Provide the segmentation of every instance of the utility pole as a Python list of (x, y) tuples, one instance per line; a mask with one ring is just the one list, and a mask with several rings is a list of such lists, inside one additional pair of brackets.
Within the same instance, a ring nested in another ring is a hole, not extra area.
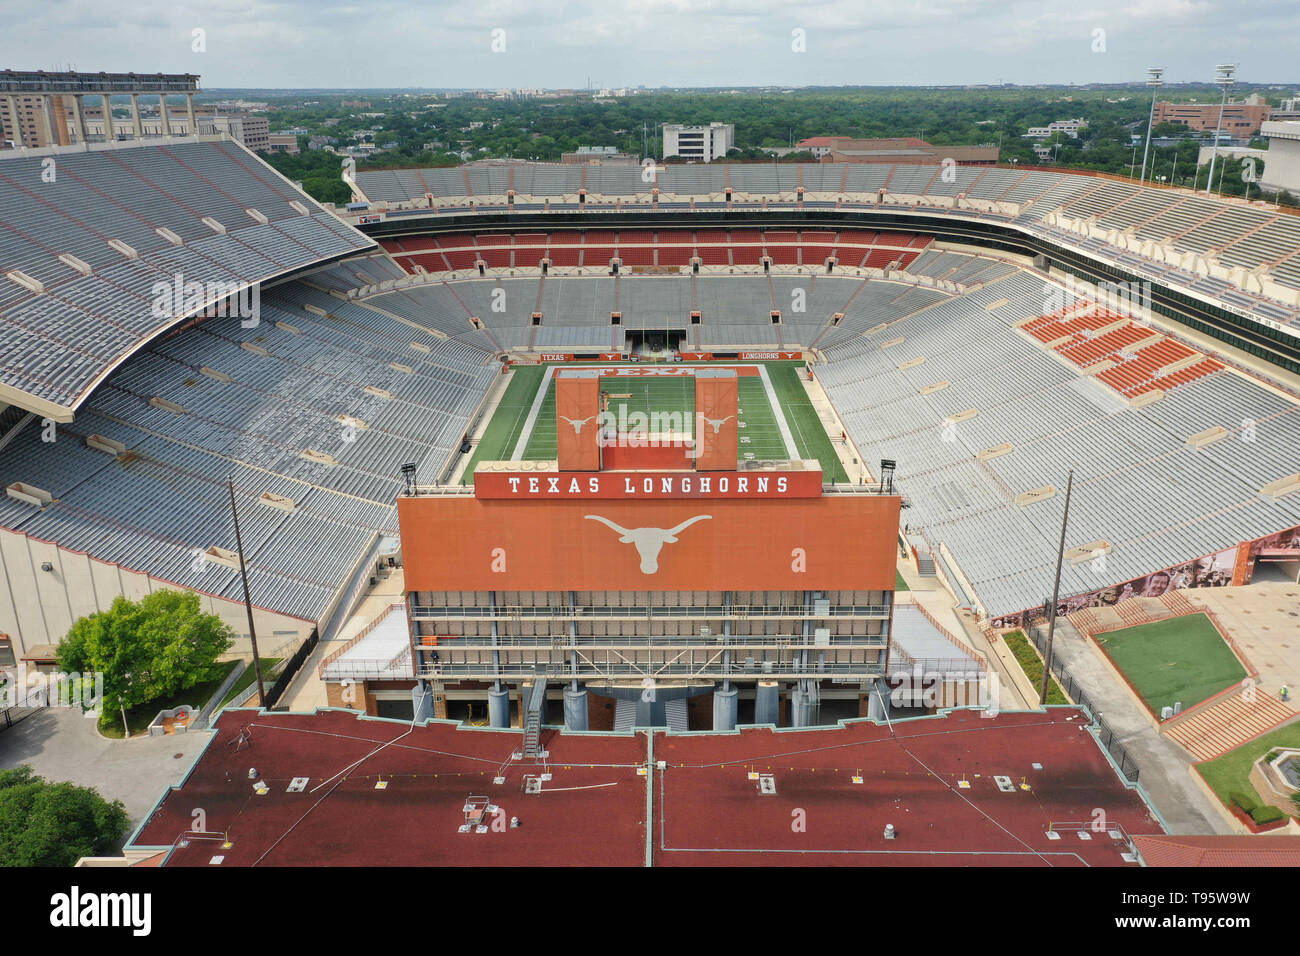
[(1048, 637), (1044, 654), (1044, 671), (1040, 688), (1040, 706), (1045, 704), (1050, 680), (1053, 644), (1059, 597), (1060, 582), (1072, 487), (1072, 468), (1068, 476), (1066, 497), (1059, 544), (1054, 587), (1049, 617)]
[(265, 709), (266, 701), (259, 653), (257, 643), (244, 557), (233, 488), (233, 479), (228, 477), (228, 488), (233, 519), (243, 592), (247, 615), (260, 708)]

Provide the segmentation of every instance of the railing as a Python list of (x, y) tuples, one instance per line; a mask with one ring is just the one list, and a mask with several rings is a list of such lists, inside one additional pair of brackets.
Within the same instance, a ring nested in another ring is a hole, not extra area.
[(773, 677), (814, 679), (840, 677), (867, 679), (884, 675), (887, 671), (883, 663), (856, 663), (808, 667), (794, 662), (768, 662), (752, 668), (716, 665), (701, 665), (620, 661), (598, 664), (580, 663), (576, 674), (570, 664), (557, 662), (552, 666), (542, 663), (509, 663), (476, 665), (435, 662), (424, 664), (416, 669), (416, 676), (423, 678), (449, 678), (491, 680), (497, 678), (530, 678), (539, 677), (559, 680), (603, 678), (684, 677), (714, 680), (758, 680)]
[(671, 618), (806, 618), (815, 619), (862, 617), (883, 618), (889, 615), (889, 605), (834, 605), (826, 613), (817, 613), (812, 605), (654, 606), (584, 606), (576, 607), (496, 606), (454, 607), (413, 605), (410, 612), (414, 618), (431, 619), (484, 619), (501, 620), (526, 619)]
[(565, 651), (573, 649), (592, 650), (606, 648), (676, 649), (689, 648), (709, 648), (739, 650), (747, 648), (788, 648), (813, 651), (830, 647), (839, 648), (859, 647), (877, 649), (887, 646), (888, 638), (883, 635), (832, 635), (829, 644), (813, 644), (803, 636), (757, 636), (733, 635), (724, 642), (719, 636), (710, 637), (659, 635), (624, 636), (556, 636), (440, 636), (438, 645), (419, 645), (416, 649), (430, 651), (454, 651), (458, 649), (527, 648), (544, 648)]

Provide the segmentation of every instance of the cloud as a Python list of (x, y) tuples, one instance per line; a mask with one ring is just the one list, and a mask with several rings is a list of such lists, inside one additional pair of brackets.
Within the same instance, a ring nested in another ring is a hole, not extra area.
[[(1238, 60), (1242, 80), (1281, 82), (1293, 78), (1293, 37), (1300, 33), (1300, 5), (1290, 0), (1076, 0), (903, 0), (877, 4), (855, 0), (809, 0), (795, 7), (782, 0), (570, 0), (534, 4), (511, 0), (212, 0), (116, 0), (46, 0), (36, 4), (5, 3), (4, 62), (14, 68), (196, 72), (206, 88), (435, 87), (584, 86), (588, 79), (605, 86), (716, 86), (842, 84), (1138, 81), (1149, 65), (1164, 65), (1170, 82), (1207, 80), (1215, 63)], [(191, 51), (192, 30), (206, 30), (207, 53)], [(491, 52), (492, 29), (505, 30), (506, 52)], [(791, 50), (791, 30), (804, 30), (807, 53)], [(1105, 52), (1094, 51), (1096, 29), (1105, 30)]]

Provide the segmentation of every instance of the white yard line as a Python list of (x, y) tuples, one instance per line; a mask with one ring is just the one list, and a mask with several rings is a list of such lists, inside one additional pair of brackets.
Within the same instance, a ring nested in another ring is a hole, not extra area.
[(549, 366), (538, 388), (524, 426), (511, 457), (510, 461), (520, 461), (530, 438), (555, 370), (559, 366)]
[(770, 404), (775, 415), (780, 433), (786, 447), (789, 460), (798, 460), (800, 456), (780, 403), (768, 376), (765, 365), (758, 365), (757, 367)]

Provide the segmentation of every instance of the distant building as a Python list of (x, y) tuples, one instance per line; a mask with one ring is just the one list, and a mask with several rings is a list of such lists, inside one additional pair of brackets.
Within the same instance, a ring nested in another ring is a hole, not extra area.
[(887, 163), (931, 165), (948, 158), (963, 165), (992, 165), (998, 161), (998, 148), (994, 145), (970, 146), (936, 146), (915, 137), (860, 139), (846, 137), (817, 137), (799, 142), (796, 148), (812, 152), (824, 163)]
[(1216, 127), (1233, 138), (1245, 139), (1259, 132), (1262, 123), (1270, 118), (1270, 108), (1263, 98), (1255, 94), (1242, 101), (1229, 101), (1222, 106), (1222, 124), (1219, 124), (1221, 104), (1216, 102), (1208, 103), (1182, 103), (1156, 102), (1154, 109), (1153, 124), (1178, 123), (1196, 131), (1213, 133)]
[(1057, 133), (1063, 133), (1071, 137), (1077, 137), (1080, 131), (1088, 126), (1087, 121), (1081, 118), (1051, 122), (1048, 126), (1038, 127), (1029, 127), (1024, 138), (1045, 139)]
[[(3, 127), (3, 139), (13, 144), (40, 147), (55, 145), (67, 145), (70, 141), (66, 133), (66, 113), (62, 97), (33, 95), (0, 96), (0, 123)], [(62, 128), (64, 136), (61, 140), (59, 132)]]
[(270, 134), (267, 148), (270, 152), (285, 153), (289, 155), (297, 155), (300, 151), (297, 135), (288, 133)]
[(666, 124), (663, 128), (663, 154), (665, 158), (677, 157), (687, 161), (708, 162), (725, 157), (730, 149), (734, 148), (734, 125), (714, 122), (707, 125), (684, 125)]
[(612, 164), (637, 164), (641, 161), (639, 156), (622, 152), (613, 146), (597, 147), (582, 146), (574, 152), (565, 153), (561, 154), (561, 164), (589, 164), (593, 165)]

